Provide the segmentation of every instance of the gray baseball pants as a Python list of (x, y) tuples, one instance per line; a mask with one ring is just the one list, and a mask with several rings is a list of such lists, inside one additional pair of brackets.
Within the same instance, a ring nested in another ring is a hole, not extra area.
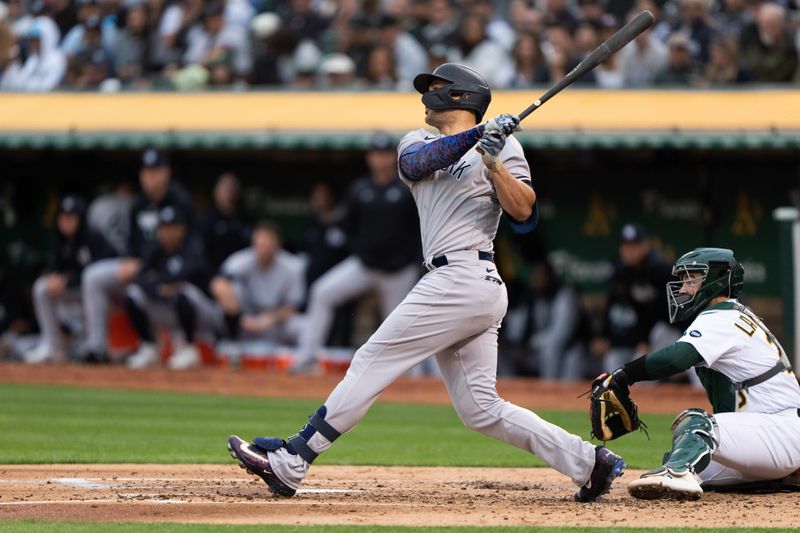
[(117, 278), (118, 267), (124, 258), (112, 258), (95, 262), (84, 269), (82, 276), (81, 290), (87, 330), (85, 344), (85, 350), (105, 352), (108, 348), (108, 318), (112, 301), (120, 301), (124, 298), (126, 285)]
[[(174, 304), (170, 301), (149, 297), (138, 284), (133, 283), (128, 286), (126, 293), (145, 313), (152, 325), (155, 334), (157, 326), (164, 326), (173, 330), (180, 328)], [(182, 282), (178, 291), (188, 299), (196, 314), (196, 333), (210, 334), (221, 325), (221, 311), (211, 299), (196, 286), (187, 282)]]
[(46, 276), (40, 276), (33, 285), (33, 298), (34, 310), (41, 334), (40, 343), (47, 347), (54, 352), (63, 351), (64, 347), (61, 334), (60, 323), (62, 315), (74, 315), (69, 317), (74, 319), (80, 316), (80, 295), (76, 289), (66, 289), (62, 297), (54, 298), (46, 292)]
[[(551, 467), (571, 478), (578, 485), (584, 485), (590, 477), (595, 461), (594, 445), (542, 419), (532, 412), (500, 399), (496, 390), (497, 346), (498, 331), (507, 306), (507, 292), (492, 263), (478, 260), (476, 251), (447, 254), (448, 264), (426, 274), (372, 336), (356, 353), (347, 373), (325, 402), (327, 413), (325, 419), (338, 432), (345, 433), (354, 427), (385, 388), (418, 363), (435, 354), (445, 384), (458, 416), (467, 427), (535, 454)], [(318, 453), (328, 448), (331, 443), (318, 432), (309, 439), (308, 446)]]

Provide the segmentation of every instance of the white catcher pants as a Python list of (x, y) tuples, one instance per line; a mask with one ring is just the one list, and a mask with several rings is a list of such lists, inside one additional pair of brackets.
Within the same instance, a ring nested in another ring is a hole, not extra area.
[[(418, 363), (435, 354), (447, 389), (458, 415), (467, 427), (535, 454), (551, 467), (568, 476), (578, 485), (586, 484), (594, 465), (594, 446), (531, 412), (501, 399), (496, 392), (497, 334), (507, 306), (507, 294), (492, 262), (478, 260), (476, 251), (447, 254), (449, 264), (426, 274), (372, 336), (356, 353), (347, 373), (325, 402), (327, 409), (326, 421), (342, 434), (354, 427), (385, 388)], [(314, 433), (308, 445), (318, 453), (328, 448), (330, 443), (318, 433)]]
[(781, 414), (747, 413), (722, 413), (714, 415), (719, 430), (718, 435), (719, 445), (709, 466), (698, 474), (704, 485), (720, 486), (781, 479), (800, 469), (800, 417), (795, 409)]

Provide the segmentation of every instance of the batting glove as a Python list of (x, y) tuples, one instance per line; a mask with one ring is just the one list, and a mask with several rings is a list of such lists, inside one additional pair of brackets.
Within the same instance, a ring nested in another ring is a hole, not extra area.
[(487, 168), (494, 169), (497, 161), (498, 156), (505, 146), (506, 140), (506, 135), (498, 131), (486, 131), (480, 139), (479, 139), (477, 148), (482, 157), (482, 159)]
[(519, 117), (517, 115), (509, 114), (501, 114), (486, 122), (485, 127), (485, 132), (499, 132), (506, 136), (512, 134), (515, 130), (519, 129), (520, 121)]

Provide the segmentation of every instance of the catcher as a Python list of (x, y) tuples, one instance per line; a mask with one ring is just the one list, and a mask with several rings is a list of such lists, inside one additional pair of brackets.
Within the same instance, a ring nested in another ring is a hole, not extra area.
[(662, 465), (630, 483), (628, 489), (632, 496), (643, 499), (700, 499), (704, 487), (724, 487), (728, 490), (800, 489), (800, 388), (784, 351), (774, 336), (754, 313), (736, 300), (743, 287), (743, 268), (730, 249), (698, 248), (682, 256), (674, 265), (672, 274), (679, 279), (666, 284), (671, 323), (693, 320), (676, 344), (635, 360), (608, 374), (601, 374), (592, 384), (590, 415), (594, 435), (604, 441), (616, 438), (640, 427), (636, 406), (629, 396), (629, 386), (640, 381), (661, 379), (694, 367), (708, 395), (714, 414), (698, 408), (690, 408), (678, 415), (672, 426), (673, 444)]

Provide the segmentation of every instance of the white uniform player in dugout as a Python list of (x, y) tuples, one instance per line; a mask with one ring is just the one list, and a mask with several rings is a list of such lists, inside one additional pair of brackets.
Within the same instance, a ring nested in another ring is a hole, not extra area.
[(275, 495), (293, 496), (311, 463), (342, 434), (352, 429), (388, 385), (434, 353), (458, 416), (466, 426), (535, 454), (580, 487), (574, 498), (582, 502), (593, 501), (609, 490), (614, 479), (622, 474), (624, 461), (602, 446), (595, 446), (530, 412), (501, 399), (496, 392), (497, 334), (508, 303), (506, 289), (493, 262), (493, 242), (503, 210), (515, 221), (518, 231), (531, 231), (538, 217), (529, 169), (520, 144), (510, 134), (518, 128), (519, 118), (505, 114), (479, 125), (491, 99), (491, 91), (481, 74), (459, 64), (444, 64), (431, 73), (418, 75), (414, 82), (425, 106), (425, 121), (439, 131), (438, 135), (422, 129), (407, 133), (398, 146), (400, 177), (410, 187), (418, 208), (426, 274), (355, 355), (344, 378), (299, 433), (287, 439), (256, 437), (251, 444), (234, 435), (229, 438), (228, 448), (241, 467), (263, 479)]
[(713, 416), (698, 408), (687, 409), (678, 416), (672, 425), (673, 445), (663, 465), (644, 474), (629, 484), (629, 492), (635, 497), (645, 499), (699, 499), (704, 488), (717, 487), (739, 490), (800, 489), (800, 388), (785, 352), (774, 336), (754, 313), (736, 299), (744, 284), (744, 271), (731, 250), (718, 248), (698, 248), (684, 255), (675, 263), (672, 274), (679, 280), (668, 283), (667, 292), (671, 322), (693, 320), (682, 337), (673, 345), (635, 360), (610, 374), (602, 385), (627, 387), (636, 382), (663, 378), (695, 367), (713, 408)]

